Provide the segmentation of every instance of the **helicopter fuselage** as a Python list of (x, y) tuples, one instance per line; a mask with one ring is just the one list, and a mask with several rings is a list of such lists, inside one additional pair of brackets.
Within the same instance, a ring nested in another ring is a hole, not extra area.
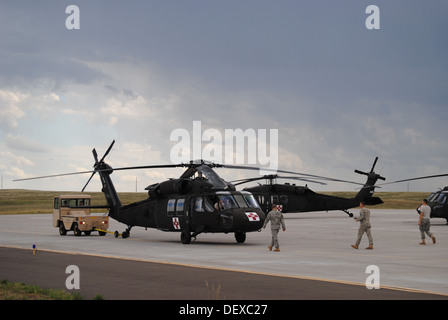
[(250, 193), (234, 191), (219, 191), (199, 194), (180, 194), (164, 195), (154, 198), (150, 197), (142, 201), (120, 207), (110, 212), (111, 217), (129, 226), (137, 226), (156, 229), (164, 231), (180, 232), (187, 229), (194, 233), (223, 233), (234, 232), (243, 233), (257, 231), (263, 226), (265, 215)]
[(362, 198), (346, 198), (316, 193), (305, 186), (299, 186), (286, 184), (274, 184), (270, 185), (265, 185), (246, 188), (244, 189), (251, 192), (260, 204), (261, 208), (266, 212), (269, 211), (272, 204), (277, 204), (282, 206), (282, 213), (293, 212), (306, 212), (319, 211), (342, 210), (342, 211), (359, 206), (361, 200), (365, 201), (367, 205), (373, 205), (382, 203), (381, 199), (374, 197)]
[(427, 201), (428, 199), (428, 204), (431, 208), (431, 212), (430, 217), (433, 218), (442, 218), (446, 219), (448, 224), (448, 187), (446, 187), (442, 190), (440, 190), (432, 193), (428, 196)]
[(171, 179), (163, 182), (148, 186), (148, 198), (138, 202), (123, 206), (120, 200), (110, 177), (113, 171), (110, 166), (102, 162), (97, 165), (103, 186), (102, 190), (109, 205), (109, 217), (127, 225), (128, 229), (122, 233), (123, 237), (128, 237), (131, 227), (138, 226), (148, 228), (153, 228), (164, 231), (181, 232), (181, 241), (185, 244), (190, 243), (191, 238), (201, 233), (226, 233), (233, 232), (238, 243), (244, 242), (246, 238), (246, 233), (261, 230), (266, 216), (251, 193), (235, 191), (233, 186), (227, 184), (208, 167), (198, 166), (196, 170), (208, 173), (209, 179), (201, 177), (191, 178), (194, 171), (189, 169), (178, 179)]

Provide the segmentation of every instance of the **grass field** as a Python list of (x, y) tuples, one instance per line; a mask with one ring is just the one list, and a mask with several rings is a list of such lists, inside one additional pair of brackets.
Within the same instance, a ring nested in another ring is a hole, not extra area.
[[(45, 289), (38, 286), (25, 284), (18, 282), (10, 282), (6, 280), (0, 280), (0, 300), (83, 300), (83, 297), (78, 293), (71, 293), (63, 290)], [(93, 296), (93, 300), (103, 300), (103, 296), (98, 295), (94, 297)]]
[[(52, 213), (53, 196), (61, 194), (61, 192), (53, 191), (42, 191), (18, 189), (8, 189), (4, 190), (0, 190), (0, 214), (29, 214)], [(415, 192), (379, 192), (374, 194), (384, 200), (384, 204), (373, 207), (379, 209), (415, 209), (421, 204), (421, 200), (429, 195), (429, 193)], [(145, 199), (148, 194), (144, 192), (140, 193), (119, 193), (119, 197), (124, 205)], [(92, 199), (91, 205), (102, 205), (106, 203), (103, 193), (99, 192), (90, 192)], [(343, 197), (351, 198), (355, 196), (356, 192), (326, 192), (325, 194), (333, 195)], [(62, 192), (64, 194), (79, 194), (79, 192)], [(107, 209), (98, 209), (97, 212), (103, 212)]]

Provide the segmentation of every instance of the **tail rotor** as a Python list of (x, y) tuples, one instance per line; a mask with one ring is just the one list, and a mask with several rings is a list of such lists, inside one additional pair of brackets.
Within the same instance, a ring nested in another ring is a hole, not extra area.
[(93, 177), (97, 171), (97, 170), (102, 169), (103, 169), (104, 161), (105, 157), (108, 155), (112, 148), (115, 142), (115, 140), (113, 140), (111, 144), (101, 159), (101, 160), (98, 161), (98, 155), (95, 148), (92, 151), (95, 160), (94, 169), (94, 170), (91, 175), (87, 182), (82, 189), (81, 193), (82, 191), (83, 193), (85, 189), (90, 182)]
[(355, 170), (355, 174), (356, 173), (368, 176), (368, 179), (375, 179), (375, 181), (373, 184), (375, 183), (377, 179), (379, 179), (384, 181), (387, 179), (376, 173), (375, 174), (374, 169), (378, 160), (378, 157), (376, 157), (373, 164), (371, 169), (370, 172), (364, 172), (359, 170)]

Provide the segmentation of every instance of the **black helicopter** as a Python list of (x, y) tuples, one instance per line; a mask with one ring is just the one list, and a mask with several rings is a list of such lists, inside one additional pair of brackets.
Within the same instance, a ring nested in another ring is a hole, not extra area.
[[(352, 213), (348, 212), (348, 209), (357, 207), (362, 200), (368, 205), (376, 205), (384, 203), (379, 197), (373, 197), (376, 182), (379, 179), (384, 181), (386, 179), (373, 171), (379, 157), (376, 157), (370, 172), (364, 172), (359, 170), (355, 170), (356, 173), (366, 175), (368, 179), (357, 195), (353, 198), (346, 198), (321, 194), (316, 193), (306, 186), (299, 186), (288, 184), (279, 184), (275, 183), (276, 179), (296, 179), (326, 184), (315, 180), (310, 180), (289, 176), (267, 175), (261, 177), (238, 180), (233, 182), (235, 186), (254, 181), (265, 179), (267, 183), (263, 185), (245, 188), (243, 190), (252, 193), (259, 203), (261, 207), (265, 212), (269, 211), (272, 204), (279, 204), (283, 213), (292, 212), (303, 212), (320, 211), (341, 210), (353, 217)], [(343, 180), (328, 178), (323, 178), (326, 180), (363, 185), (359, 183)], [(319, 176), (307, 175), (311, 179), (322, 179)]]
[[(430, 218), (442, 218), (446, 219), (448, 225), (448, 185), (442, 189), (432, 192), (427, 198), (428, 205), (431, 207), (431, 211)], [(448, 174), (437, 174), (439, 175), (434, 175), (418, 177), (400, 180), (382, 184), (380, 185), (385, 185), (406, 182), (418, 180), (435, 178), (444, 177), (448, 176)], [(418, 214), (420, 214), (419, 207), (420, 209), (420, 204), (416, 209)]]
[[(113, 168), (103, 161), (112, 148), (115, 142), (114, 140), (100, 160), (95, 149), (92, 150), (95, 162), (93, 171), (86, 171), (15, 180), (19, 181), (77, 174), (92, 173), (82, 191), (84, 191), (94, 175), (98, 172), (102, 185), (102, 191), (105, 196), (110, 217), (127, 225), (127, 229), (121, 234), (123, 238), (128, 238), (132, 227), (137, 226), (181, 233), (181, 242), (187, 244), (200, 233), (234, 233), (237, 243), (243, 243), (246, 239), (246, 233), (260, 230), (265, 220), (265, 214), (251, 193), (246, 191), (236, 191), (235, 187), (221, 178), (212, 168), (219, 167), (230, 167), (222, 165), (206, 163), (203, 160), (186, 164), (156, 165), (119, 168)], [(122, 205), (110, 176), (114, 171), (136, 169), (167, 168), (175, 167), (187, 167), (186, 171), (177, 179), (172, 179), (148, 186), (148, 199), (127, 205)]]
[(214, 164), (207, 164), (203, 161), (191, 162), (189, 164), (148, 166), (121, 168), (117, 169), (136, 169), (159, 168), (188, 167), (186, 171), (177, 179), (172, 179), (148, 186), (148, 198), (142, 201), (123, 206), (120, 200), (110, 177), (114, 169), (103, 161), (113, 145), (114, 141), (99, 162), (95, 149), (93, 151), (95, 162), (93, 175), (98, 171), (103, 186), (102, 190), (109, 206), (109, 216), (129, 227), (121, 234), (125, 238), (129, 236), (131, 228), (135, 226), (158, 229), (164, 231), (181, 232), (181, 242), (188, 245), (199, 233), (234, 233), (237, 243), (243, 243), (246, 239), (246, 233), (260, 230), (266, 216), (250, 192), (236, 191), (233, 185), (223, 180), (212, 168), (221, 166)]

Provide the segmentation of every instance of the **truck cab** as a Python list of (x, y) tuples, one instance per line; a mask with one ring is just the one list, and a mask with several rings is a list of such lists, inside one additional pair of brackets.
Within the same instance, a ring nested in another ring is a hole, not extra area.
[(91, 215), (91, 199), (90, 195), (82, 195), (62, 195), (54, 196), (53, 203), (53, 226), (59, 228), (60, 235), (66, 235), (68, 231), (73, 231), (76, 236), (80, 236), (83, 231), (85, 235), (90, 235), (92, 231), (98, 231), (100, 235), (105, 235), (109, 223), (107, 214), (97, 216)]

